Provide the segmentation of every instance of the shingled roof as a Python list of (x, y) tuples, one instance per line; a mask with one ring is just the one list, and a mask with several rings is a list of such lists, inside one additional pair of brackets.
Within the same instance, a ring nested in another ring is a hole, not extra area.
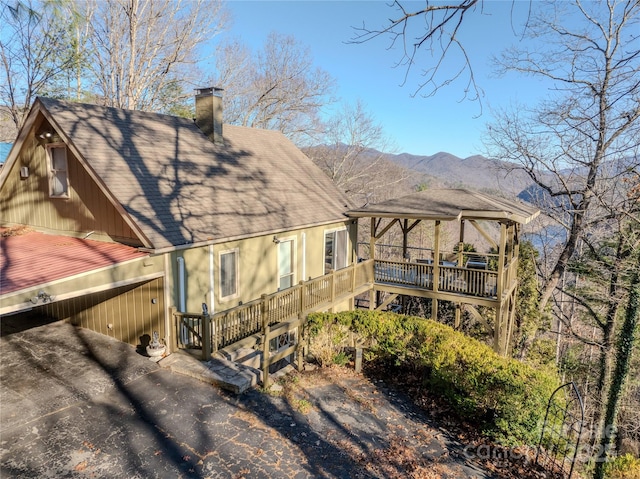
[(141, 231), (154, 249), (243, 238), (344, 220), (350, 203), (323, 172), (291, 142), (279, 132), (227, 125), (224, 126), (224, 145), (217, 145), (208, 140), (192, 120), (165, 115), (39, 98), (33, 108), (41, 110), (61, 137), (100, 183), (103, 190), (110, 192)]
[(503, 220), (526, 224), (536, 217), (540, 212), (537, 208), (519, 201), (496, 197), (477, 192), (464, 189), (431, 189), (379, 203), (368, 205), (362, 208), (350, 210), (347, 215), (354, 218), (365, 217), (409, 218), (414, 219), (450, 221), (465, 219), (489, 220), (498, 221)]

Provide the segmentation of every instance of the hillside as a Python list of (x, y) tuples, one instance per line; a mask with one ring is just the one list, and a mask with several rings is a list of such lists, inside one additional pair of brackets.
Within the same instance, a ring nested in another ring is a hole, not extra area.
[(406, 153), (387, 156), (390, 160), (397, 164), (421, 174), (427, 184), (434, 182), (446, 187), (463, 187), (495, 194), (516, 196), (523, 190), (530, 186), (531, 182), (527, 175), (521, 171), (508, 171), (513, 168), (510, 163), (487, 159), (479, 154), (463, 159), (445, 152), (440, 152), (433, 155), (425, 156), (414, 155)]
[[(411, 190), (421, 185), (433, 188), (437, 187), (454, 188), (466, 188), (502, 196), (516, 197), (524, 190), (532, 185), (530, 178), (521, 170), (510, 171), (515, 167), (512, 163), (488, 159), (480, 155), (476, 155), (463, 159), (449, 153), (441, 152), (427, 156), (415, 155), (407, 153), (397, 154), (384, 154), (372, 148), (362, 153), (360, 161), (365, 162), (379, 162), (380, 157), (384, 159), (384, 163), (379, 163), (379, 167), (383, 174), (389, 173), (381, 166), (385, 163), (398, 166), (408, 171), (405, 176), (411, 179), (407, 185)], [(303, 149), (306, 154), (313, 159), (317, 155), (321, 157), (327, 155), (327, 147), (315, 146)]]

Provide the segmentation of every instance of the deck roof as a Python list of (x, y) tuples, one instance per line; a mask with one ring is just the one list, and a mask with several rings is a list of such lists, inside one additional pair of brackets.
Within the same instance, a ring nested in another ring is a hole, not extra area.
[(375, 204), (367, 205), (361, 208), (348, 211), (347, 215), (352, 218), (373, 217), (451, 221), (459, 221), (463, 219), (490, 220), (495, 221), (505, 220), (524, 224), (528, 223), (541, 212), (531, 205), (515, 200), (508, 200), (464, 189), (430, 189)]

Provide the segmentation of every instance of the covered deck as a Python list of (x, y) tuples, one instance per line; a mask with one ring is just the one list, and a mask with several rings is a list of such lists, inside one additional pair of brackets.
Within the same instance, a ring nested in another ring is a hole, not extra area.
[(441, 262), (439, 267), (430, 262), (402, 262), (376, 259), (374, 269), (375, 284), (389, 286), (398, 286), (458, 295), (463, 295), (492, 300), (497, 299), (497, 286), (498, 280), (496, 271), (486, 271), (486, 263), (484, 268), (474, 268), (467, 266), (458, 267), (457, 262)]
[[(438, 301), (449, 301), (456, 304), (455, 326), (459, 327), (461, 310), (466, 309), (485, 326), (494, 337), (494, 349), (501, 354), (507, 354), (513, 327), (518, 280), (517, 273), (520, 227), (534, 219), (540, 212), (532, 206), (463, 189), (432, 189), (350, 211), (347, 216), (356, 219), (370, 218), (369, 260), (374, 259), (374, 286), (370, 294), (370, 308), (384, 308), (399, 295), (423, 297), (432, 300), (432, 319), (437, 320)], [(433, 247), (411, 259), (411, 232), (424, 221), (432, 226)], [(378, 243), (395, 229), (400, 231), (399, 258), (393, 260), (376, 258)], [(490, 251), (478, 252), (465, 251), (465, 228), (469, 224), (490, 247)], [(443, 224), (457, 224), (457, 244), (447, 251), (442, 234)], [(477, 305), (494, 308), (496, 320), (494, 327), (477, 311)], [(389, 293), (383, 302), (378, 302), (376, 292)]]
[[(513, 325), (518, 281), (517, 274), (520, 226), (529, 222), (540, 213), (530, 206), (464, 190), (438, 190), (434, 189), (348, 212), (352, 219), (370, 218), (371, 236), (368, 249), (371, 256), (347, 267), (310, 280), (214, 315), (173, 312), (176, 343), (173, 348), (200, 348), (204, 359), (211, 358), (211, 353), (256, 335), (262, 338), (261, 343), (264, 349), (262, 369), (265, 373), (272, 362), (291, 354), (299, 347), (299, 341), (274, 355), (270, 351), (270, 341), (297, 330), (309, 312), (331, 310), (339, 303), (369, 293), (369, 309), (384, 309), (399, 295), (427, 298), (432, 301), (432, 318), (437, 320), (437, 301), (448, 301), (456, 304), (456, 326), (459, 325), (461, 309), (467, 309), (494, 337), (494, 349), (501, 354), (507, 354)], [(395, 228), (401, 231), (401, 242), (392, 246), (400, 249), (399, 259), (377, 258), (376, 252), (381, 240)], [(410, 234), (422, 221), (433, 226), (433, 248), (412, 247)], [(466, 224), (471, 225), (490, 246), (491, 252), (464, 251)], [(447, 251), (442, 236), (442, 227), (445, 222), (457, 225), (459, 232), (456, 251)], [(489, 321), (477, 311), (478, 306), (494, 308), (496, 321)], [(385, 301), (378, 301), (378, 293), (387, 293)], [(487, 228), (484, 223), (493, 224), (494, 228)]]

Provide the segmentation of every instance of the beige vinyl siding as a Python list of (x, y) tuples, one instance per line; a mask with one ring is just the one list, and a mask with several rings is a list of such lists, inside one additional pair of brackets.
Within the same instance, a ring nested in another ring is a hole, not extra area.
[[(135, 234), (74, 155), (67, 148), (68, 198), (50, 198), (48, 161), (45, 148), (30, 134), (24, 143), (18, 159), (9, 173), (0, 198), (0, 222), (4, 225), (25, 225), (57, 233), (82, 235), (93, 231), (94, 238), (105, 240), (111, 239), (134, 245), (141, 245)], [(20, 179), (20, 169), (23, 165), (29, 168), (29, 178)]]
[[(278, 267), (278, 246), (273, 240), (274, 234), (214, 245), (214, 311), (219, 312), (259, 298), (262, 294), (270, 294), (276, 292), (279, 284)], [(175, 306), (179, 306), (179, 283), (177, 258), (182, 257), (185, 262), (185, 291), (187, 312), (201, 312), (203, 302), (211, 306), (210, 290), (209, 247), (205, 246), (176, 252), (170, 255), (170, 264), (173, 296), (172, 301)], [(285, 232), (275, 235), (279, 238), (295, 239), (294, 275), (296, 285), (299, 281), (324, 275), (324, 231), (347, 227), (350, 231), (349, 238), (353, 242), (355, 227), (346, 221), (321, 226)], [(220, 301), (220, 269), (219, 258), (220, 252), (238, 249), (239, 268), (238, 273), (238, 294), (227, 301)], [(354, 260), (353, 244), (351, 242), (347, 261), (349, 265)], [(303, 232), (305, 236), (305, 258), (303, 258)], [(303, 261), (306, 277), (302, 278)]]
[(209, 304), (209, 250), (208, 246), (204, 246), (180, 251), (171, 255), (170, 268), (173, 273), (172, 275), (174, 288), (173, 306), (175, 306), (180, 310), (179, 290), (180, 286), (179, 270), (177, 258), (181, 257), (184, 259), (185, 269), (184, 285), (186, 300), (186, 312), (201, 313), (203, 301)]
[(164, 301), (163, 278), (158, 278), (140, 285), (130, 285), (46, 305), (40, 308), (44, 313), (53, 318), (60, 320), (64, 319), (75, 325), (109, 336), (137, 347), (148, 341), (154, 331), (158, 331), (161, 338), (166, 338), (164, 315), (165, 311)]

